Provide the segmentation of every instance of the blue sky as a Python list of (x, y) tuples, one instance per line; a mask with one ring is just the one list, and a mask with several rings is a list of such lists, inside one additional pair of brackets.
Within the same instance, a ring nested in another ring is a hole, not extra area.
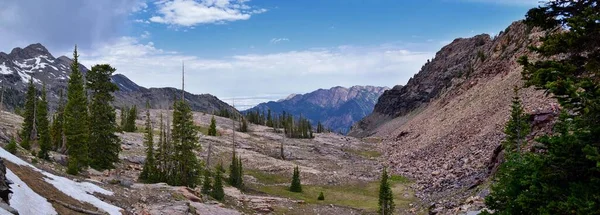
[(235, 97), (240, 108), (246, 108), (261, 101), (283, 98), (292, 93), (305, 93), (321, 88), (358, 85), (392, 86), (402, 84), (415, 74), (426, 60), (434, 57), (437, 50), (457, 37), (468, 37), (483, 33), (496, 34), (514, 21), (521, 19), (529, 8), (536, 6), (537, 0), (313, 0), (294, 1), (290, 0), (108, 0), (103, 1), (89, 0), (3, 0), (0, 4), (0, 35), (4, 35), (0, 43), (0, 51), (8, 52), (14, 47), (40, 42), (56, 55), (69, 55), (74, 44), (79, 45), (82, 62), (87, 66), (99, 63), (108, 63), (140, 85), (150, 87), (179, 86), (181, 61), (186, 61), (188, 90), (194, 93), (211, 93), (228, 102)]

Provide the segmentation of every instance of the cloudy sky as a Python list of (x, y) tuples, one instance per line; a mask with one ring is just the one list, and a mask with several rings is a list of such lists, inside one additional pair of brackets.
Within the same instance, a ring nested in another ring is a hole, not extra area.
[(46, 46), (55, 56), (70, 55), (75, 44), (80, 47), (81, 62), (88, 67), (98, 63), (108, 63), (137, 83), (147, 87), (180, 86), (181, 62), (186, 62), (186, 90), (195, 93), (210, 93), (228, 102), (234, 97), (239, 108), (245, 108), (262, 101), (283, 98), (292, 93), (305, 93), (321, 88), (358, 85), (392, 86), (406, 83), (437, 50), (457, 37), (469, 37), (481, 33), (496, 34), (514, 21), (523, 18), (527, 10), (537, 4), (538, 0), (370, 0), (306, 0), (298, 1), (276, 0), (16, 0), (0, 0), (0, 51), (8, 52), (13, 48), (39, 42)]

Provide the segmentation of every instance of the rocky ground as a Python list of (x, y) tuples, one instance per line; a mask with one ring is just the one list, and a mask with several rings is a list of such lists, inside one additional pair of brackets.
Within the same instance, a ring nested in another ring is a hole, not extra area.
[[(405, 87), (397, 87), (380, 98), (379, 110), (376, 106), (373, 114), (357, 125), (354, 135), (369, 135), (380, 140), (379, 149), (384, 152), (387, 162), (397, 174), (402, 174), (416, 181), (413, 187), (417, 191), (417, 196), (429, 205), (430, 211), (451, 214), (481, 209), (484, 205), (482, 200), (487, 194), (491, 177), (502, 159), (501, 143), (504, 137), (504, 126), (509, 117), (514, 88), (523, 86), (521, 75), (522, 67), (516, 62), (520, 56), (527, 55), (534, 61), (537, 57), (529, 52), (527, 46), (535, 44), (542, 32), (528, 28), (521, 22), (515, 22), (497, 36), (481, 35), (470, 38), (456, 40), (438, 52), (434, 60), (424, 66), (422, 70)], [(522, 89), (519, 95), (523, 100), (525, 111), (531, 115), (530, 123), (534, 127), (530, 139), (548, 132), (558, 112), (557, 102), (542, 92), (531, 87)]]
[[(101, 196), (103, 200), (124, 209), (126, 214), (320, 214), (369, 214), (375, 211), (377, 203), (377, 181), (382, 167), (379, 161), (381, 153), (372, 147), (374, 143), (335, 134), (316, 134), (315, 139), (305, 140), (285, 138), (271, 128), (251, 124), (247, 133), (235, 132), (236, 153), (241, 156), (244, 166), (244, 180), (246, 189), (242, 191), (231, 187), (225, 187), (226, 199), (220, 203), (199, 194), (199, 189), (192, 189), (161, 184), (143, 184), (136, 182), (144, 160), (143, 134), (135, 132), (119, 134), (123, 142), (120, 156), (122, 160), (115, 170), (101, 172), (91, 169), (73, 180), (91, 181), (115, 193), (111, 196)], [(203, 149), (197, 153), (200, 159), (212, 166), (221, 163), (227, 168), (231, 158), (233, 133), (231, 119), (216, 117), (219, 136), (213, 137), (201, 134), (199, 139)], [(408, 186), (411, 182), (399, 176), (392, 182), (400, 214), (416, 213), (420, 209), (414, 193)], [(64, 176), (64, 167), (59, 163), (64, 163), (66, 158), (58, 154), (52, 153), (53, 162), (39, 161), (22, 150), (19, 156), (39, 167)], [(0, 142), (5, 142), (19, 127), (21, 118), (3, 111), (0, 123)], [(294, 166), (299, 166), (304, 190), (301, 195), (287, 191)], [(203, 130), (208, 127), (212, 115), (201, 113), (194, 113), (195, 123)], [(160, 110), (150, 110), (154, 128), (158, 128), (159, 117), (161, 113), (167, 118), (168, 111)], [(315, 200), (320, 191), (325, 192), (326, 200), (321, 202)], [(280, 159), (280, 145), (283, 141), (285, 160)], [(141, 114), (136, 124), (141, 128), (145, 119)], [(211, 160), (207, 161), (209, 145), (212, 149)]]

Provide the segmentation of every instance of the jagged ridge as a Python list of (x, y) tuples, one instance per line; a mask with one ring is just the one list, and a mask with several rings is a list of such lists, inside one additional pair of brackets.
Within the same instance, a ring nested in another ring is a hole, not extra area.
[[(65, 56), (55, 58), (42, 44), (36, 43), (23, 48), (15, 48), (8, 54), (0, 51), (0, 86), (5, 90), (4, 99), (4, 107), (10, 110), (23, 106), (24, 98), (25, 88), (31, 77), (40, 90), (41, 83), (45, 83), (49, 93), (48, 98), (51, 109), (55, 109), (57, 105), (59, 92), (62, 90), (66, 92), (66, 88), (72, 60)], [(146, 101), (150, 101), (152, 108), (166, 108), (173, 104), (173, 98), (181, 96), (181, 90), (173, 88), (152, 88), (148, 89), (140, 86), (135, 83), (122, 74), (117, 74), (112, 77), (113, 83), (117, 84), (120, 90), (115, 93), (115, 100), (114, 105), (118, 107), (135, 105), (140, 106), (145, 106)], [(196, 95), (186, 92), (185, 97), (194, 111), (211, 112), (225, 108), (235, 112), (234, 108), (223, 102), (214, 96), (207, 94)], [(85, 74), (88, 70), (86, 67), (80, 64), (80, 70)]]

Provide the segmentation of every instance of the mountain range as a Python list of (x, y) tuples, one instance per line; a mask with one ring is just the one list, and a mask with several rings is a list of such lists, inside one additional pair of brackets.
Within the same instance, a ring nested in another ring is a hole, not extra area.
[[(42, 83), (46, 84), (50, 109), (56, 109), (60, 91), (66, 92), (66, 88), (69, 77), (72, 60), (65, 56), (55, 57), (41, 44), (36, 44), (32, 44), (24, 48), (15, 48), (9, 53), (0, 52), (0, 86), (4, 91), (3, 103), (7, 109), (12, 110), (23, 105), (24, 100), (25, 88), (31, 78), (39, 91), (41, 88)], [(173, 102), (175, 98), (180, 98), (182, 93), (180, 89), (168, 87), (164, 88), (147, 88), (140, 86), (122, 74), (116, 74), (111, 77), (112, 82), (116, 84), (120, 89), (115, 94), (115, 101), (112, 103), (117, 107), (129, 106), (136, 105), (143, 108), (148, 100), (153, 108), (158, 108), (167, 109)], [(234, 108), (210, 94), (193, 94), (185, 91), (185, 98), (188, 102), (194, 111), (198, 111), (211, 113), (221, 109), (226, 109), (236, 112)], [(80, 64), (79, 69), (84, 73), (88, 72), (88, 68)]]
[(381, 94), (390, 88), (385, 87), (365, 86), (355, 86), (348, 88), (338, 86), (328, 89), (321, 89), (305, 94), (292, 94), (284, 99), (262, 103), (244, 112), (257, 111), (265, 111), (270, 110), (275, 113), (282, 113), (283, 111), (298, 116), (302, 115), (308, 119), (315, 125), (320, 121), (325, 127), (334, 131), (344, 133), (348, 132), (351, 125), (371, 113), (377, 100)]

